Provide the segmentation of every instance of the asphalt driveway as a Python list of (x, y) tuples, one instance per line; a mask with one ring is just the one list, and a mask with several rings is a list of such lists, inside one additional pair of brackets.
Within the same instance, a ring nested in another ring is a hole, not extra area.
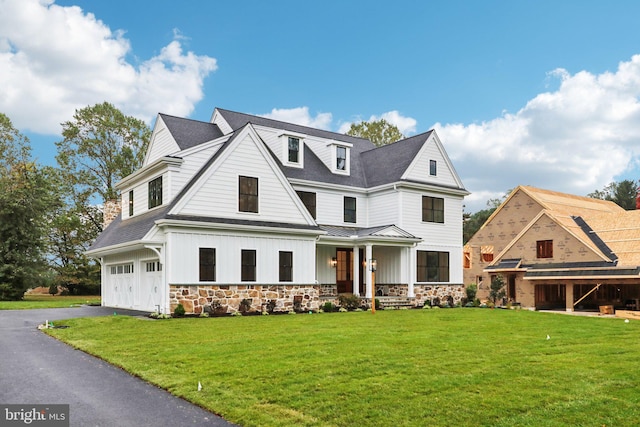
[[(37, 326), (46, 320), (53, 321), (70, 318), (106, 315), (113, 315), (114, 310), (101, 307), (81, 307), (65, 309), (13, 310), (0, 310), (0, 404), (69, 404), (70, 426), (193, 426), (230, 426), (234, 425), (215, 415), (128, 374), (122, 370), (94, 357), (72, 348), (37, 330)], [(121, 315), (132, 313), (120, 310)]]

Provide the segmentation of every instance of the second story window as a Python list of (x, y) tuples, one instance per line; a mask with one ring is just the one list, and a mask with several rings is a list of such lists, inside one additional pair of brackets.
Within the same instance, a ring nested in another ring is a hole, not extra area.
[(444, 223), (444, 199), (435, 197), (423, 196), (422, 199), (422, 221), (425, 222)]
[(551, 240), (536, 241), (536, 249), (537, 255), (536, 253), (537, 258), (553, 258), (553, 241)]
[(158, 206), (162, 205), (162, 195), (163, 191), (162, 184), (162, 176), (161, 176), (153, 180), (148, 183), (148, 208), (151, 209)]
[(129, 198), (128, 202), (129, 208), (129, 216), (133, 216), (134, 212), (134, 192), (135, 191), (131, 190), (129, 192)]
[(356, 198), (344, 196), (344, 222), (352, 223), (356, 223), (357, 221), (356, 202)]
[(249, 212), (258, 213), (258, 178), (242, 176), (239, 176), (239, 212)]
[(339, 146), (337, 147), (336, 148), (336, 169), (341, 171), (345, 171), (346, 169), (346, 157), (347, 151), (346, 147)]
[(311, 192), (297, 191), (297, 193), (303, 203), (313, 218), (316, 219), (316, 192)]
[(437, 174), (437, 164), (436, 160), (430, 160), (430, 170), (429, 172), (431, 176), (436, 176)]
[(300, 150), (300, 139), (293, 137), (288, 137), (288, 161), (292, 163), (300, 163), (300, 158), (299, 154)]

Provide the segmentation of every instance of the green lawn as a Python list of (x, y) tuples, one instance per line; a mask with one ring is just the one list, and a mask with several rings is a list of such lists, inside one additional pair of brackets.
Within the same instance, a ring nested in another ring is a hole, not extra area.
[[(53, 335), (243, 426), (290, 426), (313, 425), (360, 426), (636, 426), (640, 417), (640, 322), (510, 310), (468, 309), (439, 309), (341, 313), (286, 316), (256, 316), (200, 319), (194, 318), (151, 321), (123, 316), (79, 319), (63, 322), (71, 328), (48, 330)], [(203, 388), (197, 391), (199, 380)]]
[(79, 306), (83, 304), (100, 304), (101, 298), (100, 296), (55, 296), (38, 294), (36, 295), (26, 295), (22, 301), (0, 301), (0, 310), (32, 309), (55, 308), (67, 308), (71, 306)]

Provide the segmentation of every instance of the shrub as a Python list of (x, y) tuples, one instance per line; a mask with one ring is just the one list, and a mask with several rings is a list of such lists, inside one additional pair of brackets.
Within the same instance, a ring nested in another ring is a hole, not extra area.
[(328, 301), (323, 304), (322, 309), (325, 312), (330, 312), (334, 311), (335, 307), (333, 303)]
[(381, 308), (381, 304), (379, 299), (377, 298), (375, 298), (375, 308), (376, 310), (380, 310)]
[(441, 303), (439, 297), (436, 297), (432, 299), (431, 304), (432, 307), (438, 306), (439, 307)]
[(242, 299), (239, 305), (239, 311), (242, 313), (246, 313), (249, 311), (250, 311), (252, 304), (252, 299), (248, 298), (250, 299), (244, 298), (246, 299)]
[(431, 309), (432, 307), (427, 303), (425, 303), (422, 308), (425, 309)]
[(180, 317), (184, 316), (186, 312), (184, 307), (182, 304), (178, 304), (174, 310), (174, 316), (179, 317)]
[(227, 307), (223, 305), (218, 301), (216, 300), (217, 301), (213, 301), (210, 305), (205, 307), (205, 310), (211, 315), (222, 315), (226, 313), (227, 311)]
[(361, 301), (359, 297), (353, 294), (341, 294), (338, 298), (339, 303), (341, 307), (349, 311), (355, 310), (357, 308), (361, 306)]
[(276, 301), (272, 299), (273, 300), (268, 300), (266, 304), (266, 312), (270, 314), (271, 314), (274, 312), (276, 305)]
[(467, 300), (470, 302), (475, 300), (477, 292), (477, 286), (474, 282), (465, 288), (466, 296)]

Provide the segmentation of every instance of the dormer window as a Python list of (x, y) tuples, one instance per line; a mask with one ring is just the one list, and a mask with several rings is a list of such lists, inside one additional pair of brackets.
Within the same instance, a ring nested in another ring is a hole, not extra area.
[(347, 157), (347, 151), (346, 147), (338, 146), (336, 148), (336, 169), (340, 171), (346, 171)]
[(148, 210), (158, 206), (162, 205), (163, 188), (162, 187), (162, 176), (160, 176), (153, 180), (148, 183)]
[(288, 137), (288, 161), (291, 163), (299, 163), (300, 153), (300, 139), (295, 137)]

